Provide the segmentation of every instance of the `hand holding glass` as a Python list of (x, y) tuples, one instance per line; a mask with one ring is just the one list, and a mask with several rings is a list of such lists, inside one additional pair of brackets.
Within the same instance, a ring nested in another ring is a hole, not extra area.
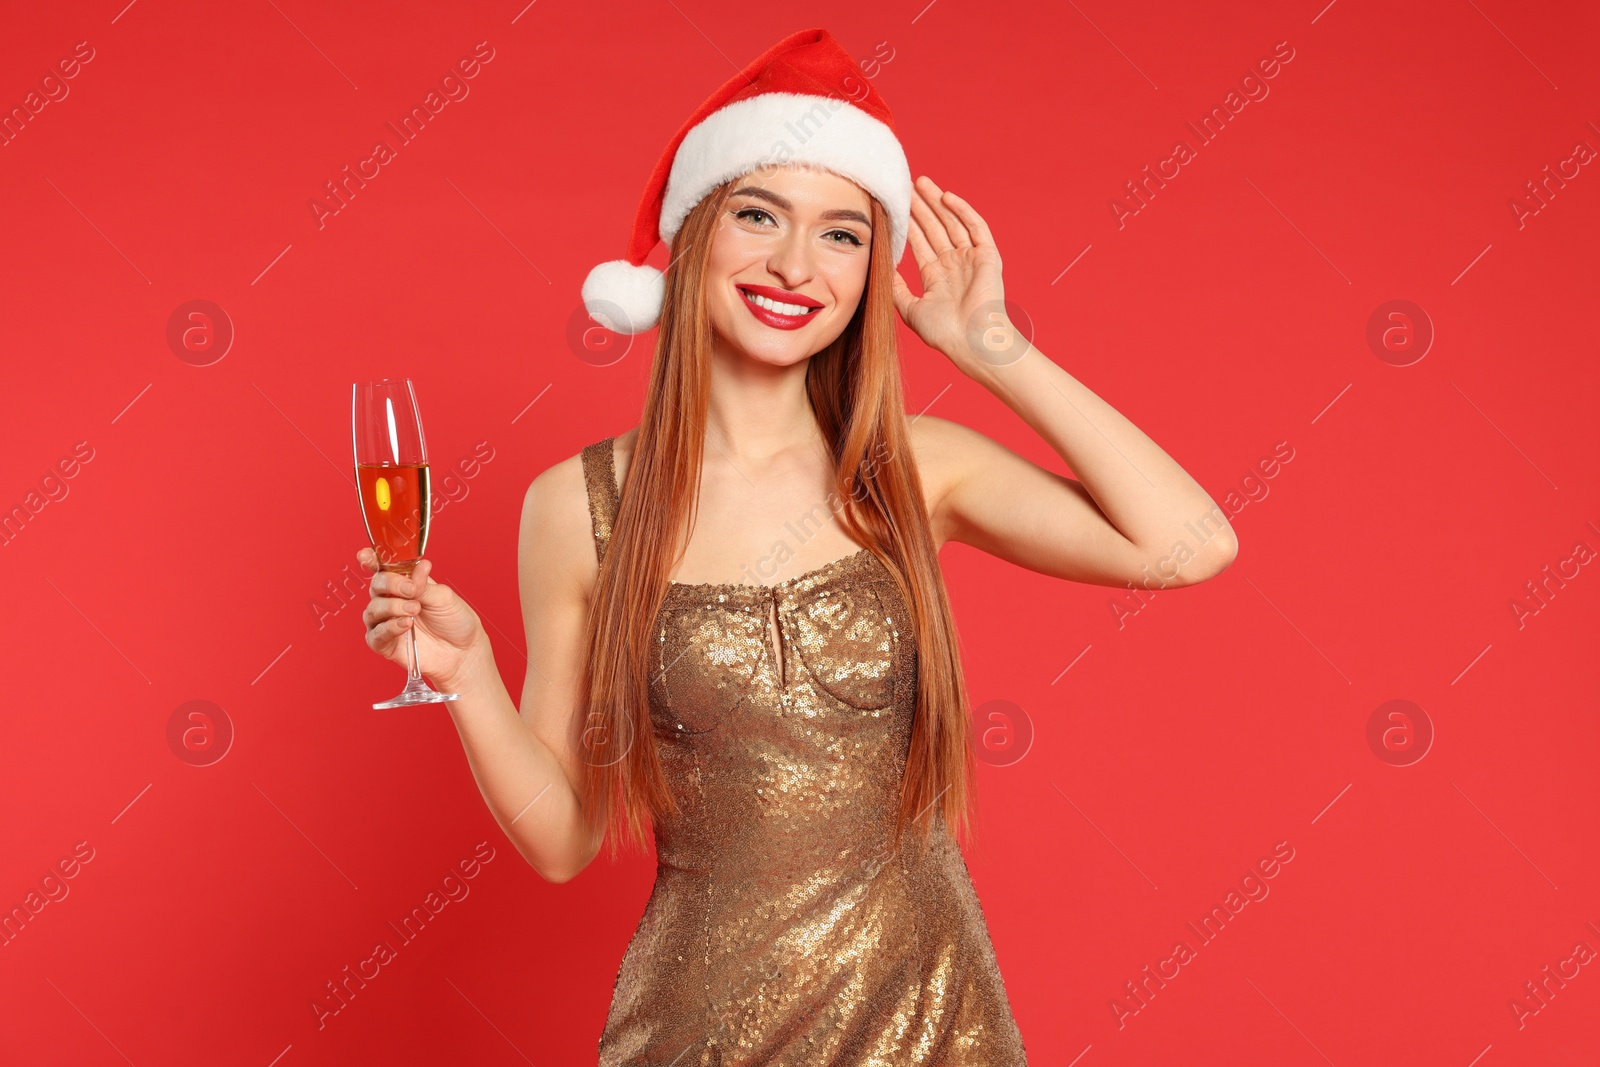
[[(429, 531), (431, 508), (429, 473), (421, 422), (412, 383), (409, 379), (387, 379), (354, 383), (352, 391), (352, 435), (357, 484), (363, 517), (381, 569), (410, 575), (423, 556)], [(414, 624), (407, 628), (408, 680), (401, 694), (372, 706), (381, 709), (455, 700), (459, 694), (436, 692), (420, 675)]]

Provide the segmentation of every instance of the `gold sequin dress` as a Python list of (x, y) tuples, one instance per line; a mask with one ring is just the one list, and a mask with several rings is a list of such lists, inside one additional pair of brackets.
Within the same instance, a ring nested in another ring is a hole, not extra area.
[[(654, 824), (658, 870), (643, 916), (621, 962), (599, 1048), (600, 1067), (740, 1067), (744, 1065), (1018, 1067), (1027, 1060), (963, 854), (941, 823), (926, 846), (908, 829), (898, 852), (890, 847), (915, 700), (916, 652), (902, 628), (908, 616), (895, 584), (876, 557), (864, 550), (774, 585), (672, 583), (659, 612), (651, 661), (651, 716), (668, 782), (681, 811)], [(612, 437), (583, 449), (582, 459), (598, 553), (603, 560), (619, 500)], [(779, 646), (769, 638), (775, 615)]]

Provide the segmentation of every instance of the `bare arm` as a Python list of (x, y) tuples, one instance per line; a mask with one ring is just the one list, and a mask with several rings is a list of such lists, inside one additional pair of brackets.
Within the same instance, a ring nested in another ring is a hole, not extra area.
[[(369, 645), (387, 657), (405, 663), (399, 640), (412, 617), (416, 620), (419, 660), (434, 683), (460, 697), (447, 704), (473, 774), (488, 808), (519, 853), (549, 882), (565, 882), (576, 876), (598, 852), (602, 837), (588, 835), (580, 816), (576, 777), (578, 766), (571, 748), (569, 728), (576, 700), (576, 679), (589, 586), (598, 567), (586, 525), (587, 513), (577, 456), (535, 477), (525, 496), (519, 539), (519, 582), (530, 662), (520, 713), (500, 676), (488, 637), (474, 611), (448, 587), (431, 581), (429, 561), (419, 564), (411, 582), (390, 571), (373, 575), (373, 599), (366, 612)], [(361, 558), (370, 567), (371, 549), (364, 549)], [(587, 550), (588, 572), (578, 562)], [(578, 502), (572, 500), (575, 476)], [(420, 612), (406, 606), (420, 602)]]
[[(1072, 410), (1045, 384), (1044, 392), (1055, 404), (1028, 392), (1020, 373), (1000, 395), (1053, 445), (1074, 470), (1085, 474), (1082, 482), (1045, 469), (971, 428), (924, 414), (911, 425), (918, 465), (924, 473), (934, 542), (959, 541), (1036, 572), (1089, 584), (1176, 588), (1207, 580), (1223, 571), (1237, 555), (1237, 541), (1225, 517), (1193, 479), (1151, 441), (1147, 446), (1162, 462), (1153, 465), (1145, 452), (1145, 470), (1158, 470), (1149, 483), (1109, 442), (1079, 449), (1082, 434), (1099, 436), (1083, 417), (1065, 434), (1052, 424), (1072, 419)], [(1035, 349), (1023, 361), (1034, 360), (1041, 377), (1068, 376)], [(1123, 436), (1149, 439), (1108, 406), (1097, 402), (1125, 428)]]
[(963, 199), (943, 192), (926, 177), (919, 181), (913, 203), (910, 242), (923, 278), (924, 296), (916, 298), (896, 275), (896, 305), (917, 334), (1021, 416), (1083, 480), (1053, 474), (975, 431), (946, 420), (922, 416), (912, 426), (919, 467), (930, 472), (929, 507), (936, 543), (956, 539), (1043, 574), (1096, 584), (1183, 586), (1215, 577), (1237, 557), (1237, 540), (1225, 516), (1199, 484), (1146, 434), (1020, 336), (1004, 314), (999, 256), (986, 223)]
[(592, 591), (599, 572), (580, 457), (573, 456), (536, 477), (525, 496), (519, 539), (519, 583), (529, 663), (520, 704), (520, 719), (555, 764), (541, 764), (536, 782), (548, 784), (550, 791), (522, 816), (521, 823), (533, 819), (540, 832), (561, 843), (554, 871), (569, 880), (589, 864), (601, 847), (604, 832), (589, 833), (583, 827), (578, 801), (582, 763), (573, 747), (584, 646), (584, 626)]

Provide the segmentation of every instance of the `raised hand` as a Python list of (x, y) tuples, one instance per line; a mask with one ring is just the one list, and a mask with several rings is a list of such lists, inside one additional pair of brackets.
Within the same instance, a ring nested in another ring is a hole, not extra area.
[[(894, 302), (903, 320), (925, 343), (943, 353), (968, 374), (1015, 359), (1019, 336), (1005, 317), (1001, 258), (986, 222), (965, 200), (922, 175), (915, 183), (908, 240), (921, 276), (923, 296), (914, 296), (897, 270), (893, 278)], [(1004, 358), (996, 357), (996, 341)]]

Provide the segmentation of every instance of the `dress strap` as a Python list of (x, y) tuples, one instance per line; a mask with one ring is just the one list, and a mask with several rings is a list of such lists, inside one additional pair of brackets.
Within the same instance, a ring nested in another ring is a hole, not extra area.
[(602, 562), (612, 534), (613, 523), (619, 509), (620, 495), (616, 477), (613, 436), (585, 447), (581, 452), (581, 456), (590, 512), (597, 548), (597, 556)]

